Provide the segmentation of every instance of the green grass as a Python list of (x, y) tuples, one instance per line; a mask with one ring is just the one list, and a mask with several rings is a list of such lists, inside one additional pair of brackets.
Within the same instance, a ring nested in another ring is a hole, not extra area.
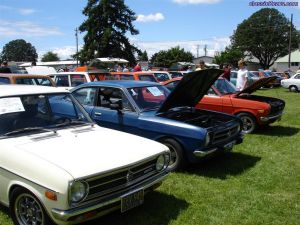
[[(111, 225), (123, 224), (128, 225), (166, 225), (201, 224), (205, 225), (238, 224), (287, 225), (300, 224), (300, 123), (300, 93), (291, 93), (284, 89), (259, 90), (257, 94), (281, 98), (286, 101), (285, 113), (280, 121), (275, 123), (268, 127), (259, 130), (254, 134), (247, 135), (243, 143), (234, 147), (233, 151), (210, 159), (200, 164), (195, 165), (180, 173), (172, 173), (158, 190), (146, 196), (145, 204), (124, 214), (117, 212), (84, 224), (87, 225), (96, 225), (100, 224)], [(7, 212), (4, 208), (0, 208), (0, 225), (13, 225)]]

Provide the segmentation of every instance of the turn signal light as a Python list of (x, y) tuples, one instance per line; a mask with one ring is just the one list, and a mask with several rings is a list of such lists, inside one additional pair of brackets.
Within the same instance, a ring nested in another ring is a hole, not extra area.
[(57, 196), (55, 192), (51, 191), (46, 191), (45, 194), (46, 197), (51, 200), (56, 201), (57, 201)]

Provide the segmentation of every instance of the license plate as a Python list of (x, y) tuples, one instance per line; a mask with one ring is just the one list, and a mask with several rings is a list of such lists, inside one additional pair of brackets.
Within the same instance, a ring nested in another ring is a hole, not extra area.
[(227, 150), (233, 149), (232, 148), (235, 143), (235, 141), (231, 141), (233, 142), (230, 142), (224, 145), (224, 149)]
[(121, 200), (121, 212), (124, 212), (140, 205), (143, 204), (144, 200), (144, 189), (137, 191), (128, 195), (122, 197)]

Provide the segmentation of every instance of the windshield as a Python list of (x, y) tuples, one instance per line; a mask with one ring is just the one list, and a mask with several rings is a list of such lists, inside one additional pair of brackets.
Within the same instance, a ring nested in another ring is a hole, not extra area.
[(142, 111), (157, 109), (161, 106), (161, 105), (166, 99), (170, 92), (163, 86), (145, 86), (147, 87), (142, 87), (128, 88), (128, 90), (133, 99), (137, 105), (140, 109)]
[(238, 92), (235, 86), (230, 82), (229, 82), (225, 79), (219, 79), (215, 81), (214, 85), (218, 90), (220, 93), (224, 95), (225, 94), (230, 94)]
[(60, 127), (68, 126), (80, 123), (91, 123), (91, 120), (87, 114), (75, 99), (68, 93), (63, 93), (61, 94), (49, 94), (29, 95), (0, 98), (0, 136), (7, 135), (10, 133), (21, 133), (18, 131), (23, 131), (22, 134), (28, 131), (42, 131), (45, 129), (54, 129)]

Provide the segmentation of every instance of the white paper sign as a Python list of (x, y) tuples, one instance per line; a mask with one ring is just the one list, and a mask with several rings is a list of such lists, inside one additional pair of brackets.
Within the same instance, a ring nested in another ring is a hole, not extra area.
[(18, 97), (11, 97), (9, 98), (0, 98), (0, 115), (3, 114), (18, 112), (24, 112), (25, 110), (20, 98)]
[(153, 96), (161, 96), (164, 94), (156, 87), (147, 87), (147, 89), (151, 92)]

